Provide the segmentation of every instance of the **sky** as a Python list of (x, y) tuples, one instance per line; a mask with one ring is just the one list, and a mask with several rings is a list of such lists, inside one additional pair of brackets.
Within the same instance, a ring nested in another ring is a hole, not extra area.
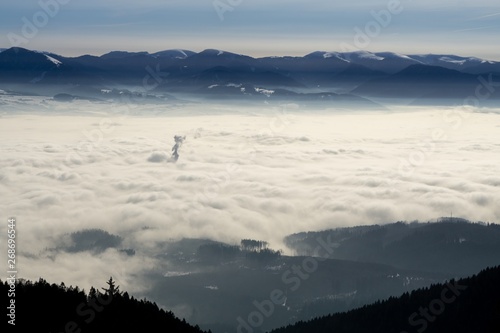
[(113, 50), (140, 51), (156, 52), (162, 50), (179, 48), (200, 51), (209, 48), (218, 49), (255, 56), (304, 55), (314, 51), (351, 51), (355, 50), (388, 51), (410, 54), (437, 53), (479, 57), (492, 60), (500, 60), (500, 55), (497, 47), (500, 35), (500, 2), (493, 0), (466, 1), (462, 0), (422, 1), (402, 0), (361, 0), (357, 1), (295, 0), (145, 0), (141, 1), (121, 0), (3, 0), (0, 4), (0, 48), (16, 46), (53, 52), (66, 56), (76, 56), (86, 54), (101, 55)]

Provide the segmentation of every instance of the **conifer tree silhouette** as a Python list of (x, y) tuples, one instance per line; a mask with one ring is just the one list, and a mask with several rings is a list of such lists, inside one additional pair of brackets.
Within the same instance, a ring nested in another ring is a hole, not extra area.
[(121, 295), (121, 291), (119, 290), (119, 286), (116, 286), (116, 284), (112, 277), (110, 277), (110, 279), (105, 283), (108, 284), (108, 288), (101, 288), (106, 292), (104, 293), (108, 295), (111, 296)]

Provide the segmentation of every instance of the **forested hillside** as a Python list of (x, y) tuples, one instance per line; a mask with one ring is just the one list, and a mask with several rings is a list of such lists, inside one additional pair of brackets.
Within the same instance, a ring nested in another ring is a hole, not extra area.
[(406, 269), (411, 269), (452, 274), (452, 276), (467, 276), (475, 273), (489, 266), (495, 266), (500, 264), (500, 224), (475, 223), (459, 218), (442, 218), (438, 223), (405, 223), (401, 222), (384, 225), (375, 225), (340, 228), (316, 232), (306, 232), (294, 234), (285, 238), (285, 243), (299, 255), (315, 255), (314, 250), (317, 245), (317, 238), (327, 240), (336, 250), (328, 254), (328, 258), (385, 264)]
[(404, 294), (400, 297), (377, 302), (352, 311), (331, 315), (292, 325), (271, 331), (275, 333), (354, 333), (411, 333), (415, 332), (438, 333), (469, 333), (473, 332), (490, 333), (496, 333), (500, 332), (500, 279), (500, 266), (483, 270), (477, 275), (456, 281), (452, 280), (447, 283), (434, 285), (428, 288), (421, 289)]
[(146, 300), (139, 300), (129, 296), (127, 292), (121, 292), (112, 279), (107, 282), (108, 288), (103, 288), (101, 292), (93, 288), (87, 293), (77, 287), (68, 287), (63, 284), (51, 284), (42, 279), (36, 282), (21, 280), (15, 286), (15, 298), (6, 297), (10, 287), (7, 282), (0, 283), (0, 293), (4, 296), (4, 309), (9, 306), (5, 302), (15, 299), (16, 312), (15, 327), (4, 320), (4, 327), (7, 326), (8, 331), (27, 332), (33, 331), (43, 333), (54, 332), (90, 332), (94, 333), (107, 332), (151, 332), (159, 330), (169, 332), (202, 333), (203, 331), (175, 317), (173, 313), (159, 308), (156, 304)]

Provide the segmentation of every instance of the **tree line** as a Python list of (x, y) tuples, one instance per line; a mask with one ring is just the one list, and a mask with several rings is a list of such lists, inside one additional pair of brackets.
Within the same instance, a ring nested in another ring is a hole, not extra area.
[[(37, 282), (21, 279), (16, 282), (16, 329), (21, 332), (28, 332), (36, 328), (36, 332), (50, 332), (79, 333), (90, 332), (94, 333), (115, 332), (151, 332), (159, 330), (170, 332), (199, 333), (204, 332), (197, 326), (192, 326), (185, 321), (178, 318), (170, 311), (159, 308), (156, 303), (143, 299), (139, 300), (120, 290), (112, 278), (107, 281), (107, 287), (101, 291), (93, 287), (87, 293), (78, 287), (67, 286), (62, 282), (58, 285), (40, 278)], [(0, 281), (0, 294), (6, 295), (9, 288), (9, 283)], [(4, 320), (6, 326), (8, 321)]]

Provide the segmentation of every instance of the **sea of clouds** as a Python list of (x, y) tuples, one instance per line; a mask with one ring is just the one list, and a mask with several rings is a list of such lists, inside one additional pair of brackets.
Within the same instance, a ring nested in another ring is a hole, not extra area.
[[(34, 98), (6, 100), (0, 110), (0, 210), (3, 221), (0, 230), (5, 240), (8, 217), (17, 217), (18, 267), (20, 277), (85, 286), (100, 286), (111, 274), (126, 291), (140, 293), (148, 288), (147, 281), (140, 278), (162, 266), (155, 257), (166, 241), (182, 238), (207, 238), (237, 244), (242, 237), (269, 241), (272, 247), (285, 249), (281, 239), (290, 233), (346, 226), (389, 223), (401, 220), (433, 221), (450, 213), (477, 221), (500, 222), (500, 115), (499, 111), (457, 108), (393, 107), (390, 111), (306, 110), (297, 105), (251, 107), (193, 105), (180, 107), (143, 106), (132, 111), (102, 103), (79, 102), (61, 103)], [(123, 238), (123, 247), (136, 249), (136, 255), (130, 257), (114, 248), (100, 253), (83, 252), (72, 253), (62, 250), (70, 233), (89, 228), (99, 228)], [(175, 135), (186, 136), (178, 150), (179, 160), (171, 159)], [(6, 272), (6, 262), (1, 261), (0, 269)]]

